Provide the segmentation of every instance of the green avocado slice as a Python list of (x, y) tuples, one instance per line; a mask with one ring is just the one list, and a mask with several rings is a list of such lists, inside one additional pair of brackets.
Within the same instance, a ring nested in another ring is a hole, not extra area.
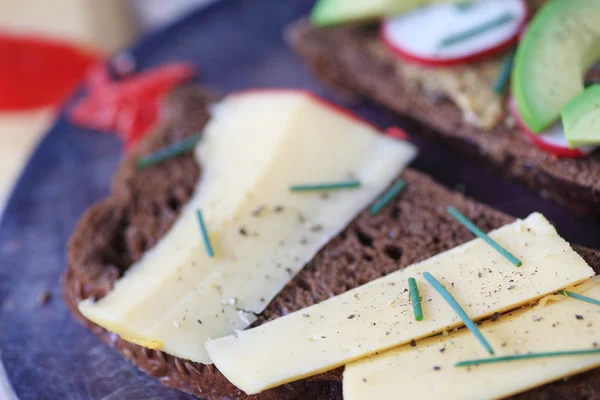
[(512, 74), (512, 92), (521, 116), (529, 129), (537, 133), (541, 133), (559, 118), (562, 110), (565, 105), (584, 90), (584, 74), (600, 56), (600, 0), (551, 0), (538, 11), (529, 26), (518, 48)]
[(322, 27), (331, 26), (339, 24), (369, 21), (386, 16), (395, 15), (403, 13), (424, 5), (433, 3), (452, 2), (456, 2), (461, 0), (318, 0), (311, 12), (311, 20), (314, 25)]
[(566, 138), (568, 143), (571, 148), (578, 147), (585, 145), (600, 144), (600, 85), (597, 84), (589, 87), (583, 92), (568, 103), (562, 111), (562, 120)]

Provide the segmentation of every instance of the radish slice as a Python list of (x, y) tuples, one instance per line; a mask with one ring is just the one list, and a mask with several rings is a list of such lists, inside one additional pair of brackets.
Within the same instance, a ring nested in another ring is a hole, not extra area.
[(407, 132), (400, 128), (395, 126), (390, 126), (392, 127), (389, 127), (385, 130), (385, 134), (389, 137), (400, 140), (409, 141), (410, 137), (407, 133)]
[(517, 108), (516, 103), (512, 97), (508, 101), (509, 108), (518, 125), (527, 136), (537, 147), (546, 152), (554, 155), (558, 157), (571, 158), (579, 158), (584, 157), (596, 149), (594, 146), (584, 146), (573, 149), (569, 148), (568, 144), (565, 137), (563, 127), (560, 121), (553, 125), (544, 132), (540, 134), (536, 134), (529, 130), (521, 118)]
[[(516, 41), (527, 19), (528, 12), (525, 0), (476, 0), (467, 10), (460, 9), (456, 4), (438, 4), (426, 6), (409, 13), (384, 20), (381, 26), (381, 38), (388, 47), (402, 58), (425, 65), (438, 66), (458, 64), (476, 60), (507, 49)], [(509, 21), (495, 26), (452, 44), (441, 45), (443, 40), (464, 33), (510, 16), (513, 17)]]

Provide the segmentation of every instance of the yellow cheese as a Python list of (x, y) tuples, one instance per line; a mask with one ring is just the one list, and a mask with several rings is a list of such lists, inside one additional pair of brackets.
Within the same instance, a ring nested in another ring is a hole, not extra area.
[[(490, 357), (475, 337), (464, 328), (447, 336), (436, 336), (416, 343), (416, 347), (405, 345), (378, 355), (347, 365), (344, 373), (343, 388), (344, 400), (381, 399), (397, 398), (399, 392), (407, 398), (445, 399), (478, 399), (503, 398), (552, 381), (600, 366), (600, 354), (523, 360), (469, 367), (456, 368), (455, 364), (460, 361)], [(479, 327), (499, 356), (530, 353), (589, 349), (600, 346), (600, 307), (574, 299), (567, 298), (563, 301), (516, 311), (500, 316), (497, 322), (487, 321)], [(596, 299), (600, 298), (600, 285), (586, 290), (583, 294)]]
[[(319, 250), (387, 187), (416, 153), (414, 146), (382, 136), (369, 126), (342, 115), (316, 102), (307, 94), (287, 91), (232, 95), (216, 108), (197, 150), (202, 167), (202, 177), (194, 196), (168, 234), (121, 278), (107, 296), (97, 302), (86, 300), (78, 306), (84, 316), (98, 324), (137, 343), (162, 343), (161, 348), (170, 354), (204, 363), (210, 362), (203, 343), (207, 340), (228, 335), (247, 327), (285, 285)], [(341, 181), (351, 177), (362, 181), (361, 188), (335, 191), (326, 200), (318, 193), (291, 193), (288, 188), (294, 184)], [(215, 258), (207, 257), (194, 213), (197, 208), (201, 209), (215, 249)]]
[[(460, 320), (444, 300), (422, 277), (422, 272), (429, 271), (444, 285), (474, 320), (523, 305), (562, 288), (578, 283), (592, 276), (594, 272), (576, 252), (557, 233), (553, 226), (540, 214), (534, 213), (524, 220), (520, 220), (492, 232), (489, 235), (523, 262), (523, 266), (518, 269), (479, 238), (475, 240), (323, 302), (238, 334), (207, 342), (206, 347), (212, 360), (218, 368), (232, 383), (250, 395), (272, 387), (332, 369), (380, 351), (462, 325)], [(408, 294), (407, 281), (408, 277), (415, 277), (419, 285), (423, 308), (424, 321), (415, 322)]]

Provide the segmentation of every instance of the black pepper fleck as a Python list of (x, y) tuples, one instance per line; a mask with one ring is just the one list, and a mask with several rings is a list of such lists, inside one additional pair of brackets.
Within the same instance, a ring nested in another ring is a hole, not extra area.
[(200, 324), (202, 324), (202, 321), (199, 319), (196, 321)]
[(45, 306), (51, 300), (52, 296), (51, 292), (47, 290), (43, 290), (40, 294), (38, 301), (38, 302), (41, 306)]
[(266, 208), (263, 206), (259, 206), (254, 210), (252, 214), (254, 217), (258, 217), (263, 211)]
[(410, 346), (412, 347), (416, 347), (416, 342), (413, 338), (410, 342)]
[(349, 319), (353, 319), (355, 316), (355, 314), (352, 314), (347, 317)]
[(315, 226), (311, 227), (311, 231), (314, 232), (318, 232), (322, 230), (323, 228), (323, 226), (321, 225), (313, 225)]
[(577, 320), (582, 320), (585, 318), (581, 315), (576, 314), (575, 316)]
[(442, 368), (438, 366), (434, 366), (433, 369), (434, 371), (438, 371)]

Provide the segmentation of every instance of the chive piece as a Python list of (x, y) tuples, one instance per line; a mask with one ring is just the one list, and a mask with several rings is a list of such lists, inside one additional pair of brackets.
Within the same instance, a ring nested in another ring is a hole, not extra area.
[(406, 184), (404, 180), (399, 180), (380, 198), (376, 202), (370, 209), (370, 215), (376, 215), (392, 200), (403, 190)]
[(470, 29), (447, 37), (440, 42), (439, 47), (446, 47), (460, 42), (471, 38), (479, 34), (483, 33), (512, 21), (515, 17), (512, 13), (508, 12), (498, 17), (483, 23)]
[(413, 308), (413, 312), (415, 317), (415, 320), (419, 321), (423, 321), (423, 315), (419, 292), (417, 284), (414, 278), (410, 277), (408, 280), (409, 292)]
[(458, 303), (446, 289), (443, 285), (438, 282), (429, 272), (424, 272), (423, 276), (429, 284), (431, 284), (453, 309), (457, 315), (461, 318), (465, 325), (480, 342), (489, 353), (493, 355), (494, 352), (491, 346), (483, 336), (476, 325)]
[(575, 299), (590, 303), (596, 305), (600, 306), (600, 300), (598, 300), (585, 296), (576, 293), (563, 290), (560, 290), (558, 293)]
[(294, 192), (299, 191), (319, 191), (340, 189), (349, 188), (356, 188), (361, 186), (361, 182), (357, 180), (353, 180), (351, 181), (347, 181), (331, 183), (317, 184), (296, 185), (290, 186), (290, 191)]
[(152, 153), (142, 157), (137, 162), (137, 168), (141, 169), (150, 166), (158, 164), (168, 159), (186, 152), (192, 150), (200, 140), (200, 135), (197, 135), (169, 145)]
[(513, 264), (518, 267), (522, 266), (522, 262), (492, 239), (485, 233), (478, 228), (470, 221), (453, 207), (449, 206), (447, 209), (449, 214), (453, 216), (457, 220), (476, 236), (482, 239), (497, 251), (509, 261)]
[(596, 348), (594, 349), (550, 352), (534, 353), (513, 355), (500, 357), (495, 357), (462, 361), (455, 364), (455, 367), (462, 367), (483, 364), (496, 363), (517, 360), (541, 358), (566, 356), (581, 355), (587, 355), (600, 353), (600, 348)]
[(504, 56), (500, 72), (494, 84), (493, 88), (496, 93), (501, 94), (503, 93), (506, 86), (508, 82), (512, 69), (515, 53), (516, 50), (512, 49)]
[(209, 257), (213, 257), (214, 255), (213, 249), (210, 240), (202, 215), (201, 211), (197, 209), (197, 216), (200, 227), (202, 238), (204, 243), (205, 249)]

